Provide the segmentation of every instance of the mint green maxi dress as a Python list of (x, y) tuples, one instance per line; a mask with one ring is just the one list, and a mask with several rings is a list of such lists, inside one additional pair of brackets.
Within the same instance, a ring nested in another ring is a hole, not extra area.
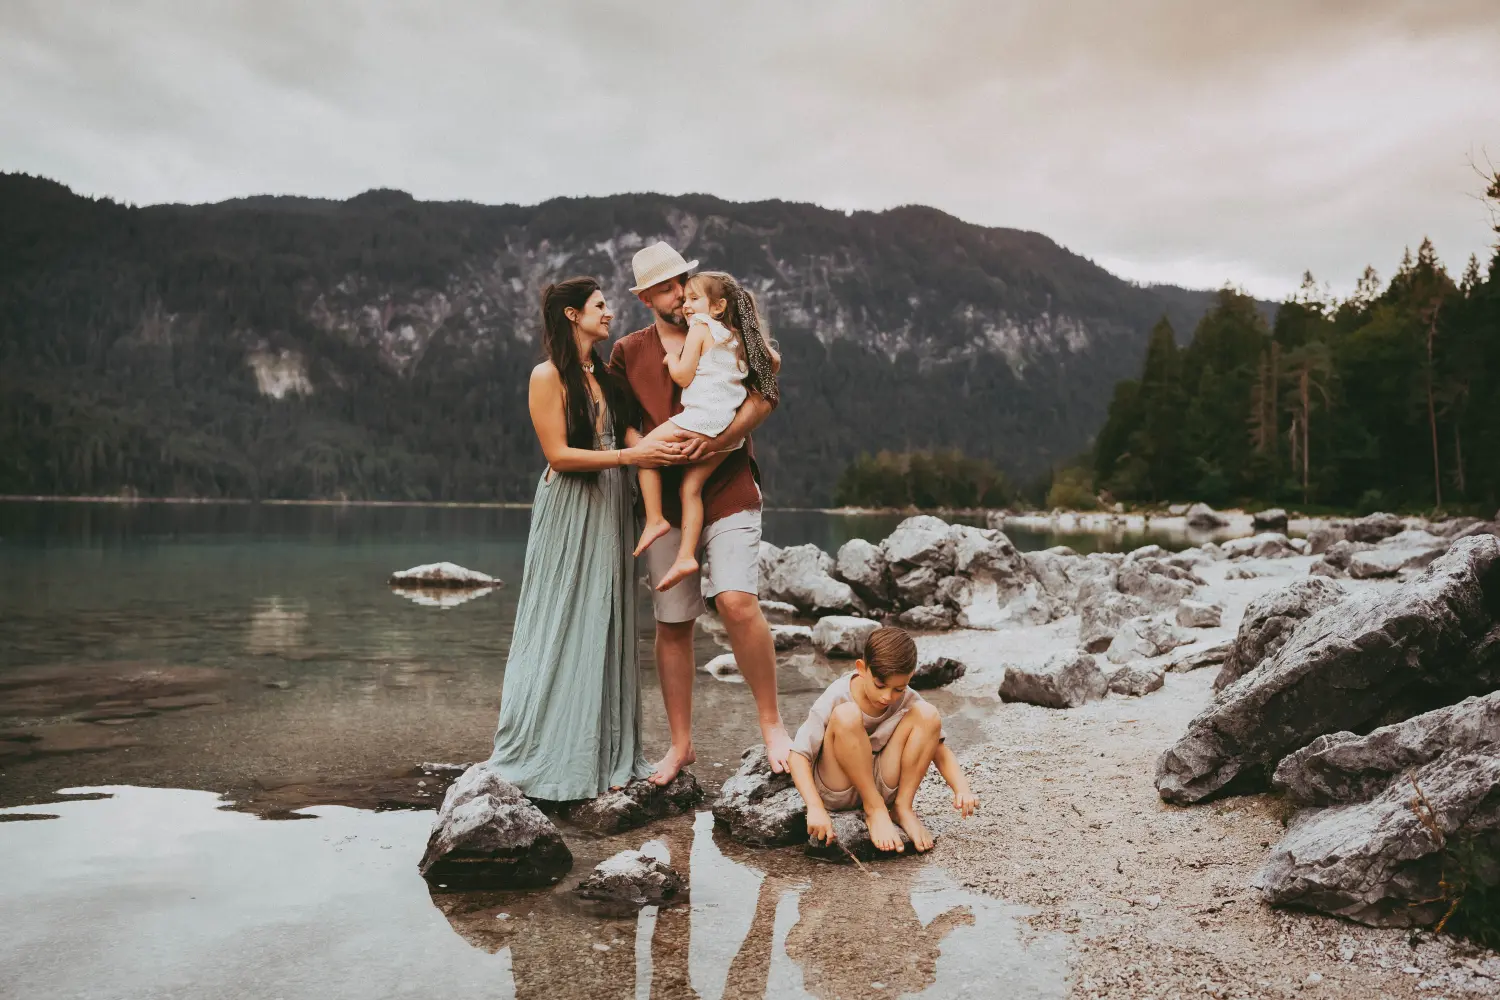
[[(642, 755), (633, 548), (634, 517), (628, 468), (603, 469), (596, 478), (545, 471), (536, 489), (514, 631), (504, 674), (501, 709), (489, 765), (531, 798), (554, 801), (589, 799), (653, 771)], [(613, 421), (606, 416), (595, 447), (604, 450), (616, 448)]]

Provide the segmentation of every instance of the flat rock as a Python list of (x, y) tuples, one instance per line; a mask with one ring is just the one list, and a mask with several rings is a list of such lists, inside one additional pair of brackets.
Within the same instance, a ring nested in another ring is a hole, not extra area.
[(873, 607), (884, 607), (892, 604), (893, 592), (886, 557), (881, 547), (864, 539), (851, 539), (839, 548), (835, 561), (834, 576), (850, 585), (856, 594)]
[(1187, 672), (1208, 667), (1221, 665), (1232, 647), (1232, 641), (1226, 640), (1206, 647), (1190, 649), (1180, 654), (1169, 662), (1166, 669), (1170, 672)]
[(1008, 665), (999, 690), (1000, 699), (1009, 702), (1019, 701), (1050, 708), (1070, 708), (1105, 697), (1108, 689), (1108, 681), (1093, 655), (1080, 651), (1056, 654), (1041, 666), (1027, 667)]
[(1349, 594), (1341, 585), (1322, 577), (1309, 577), (1256, 597), (1246, 606), (1232, 647), (1214, 684), (1215, 690), (1221, 690), (1279, 651), (1298, 627), (1314, 614), (1345, 599)]
[(1471, 696), (1463, 701), (1358, 735), (1346, 731), (1322, 735), (1280, 761), (1272, 777), (1272, 789), (1285, 794), (1292, 803), (1302, 806), (1323, 806), (1371, 799), (1407, 770), (1427, 764), (1445, 753), (1469, 753), (1487, 747), (1500, 754), (1500, 690), (1484, 696)]
[(1276, 762), (1326, 732), (1358, 730), (1395, 722), (1472, 694), (1486, 693), (1500, 687), (1500, 626), (1495, 619), (1500, 603), (1500, 537), (1478, 536), (1460, 540), (1424, 572), (1385, 595), (1373, 594), (1328, 606), (1306, 621), (1274, 656), (1230, 685), (1190, 724), (1187, 731), (1158, 761), (1156, 783), (1161, 798), (1181, 805), (1228, 792), (1264, 789)]
[(554, 884), (570, 869), (573, 857), (555, 826), (520, 790), (481, 763), (471, 767), (447, 789), (418, 870), (430, 883), (443, 884), (453, 890), (526, 888)]
[(684, 768), (666, 786), (659, 786), (643, 779), (632, 780), (622, 788), (570, 806), (565, 813), (567, 820), (585, 830), (600, 835), (610, 835), (640, 827), (663, 818), (689, 812), (705, 799), (705, 794), (691, 771)]
[(773, 774), (763, 746), (758, 745), (744, 751), (738, 771), (724, 782), (712, 808), (715, 821), (726, 828), (730, 837), (740, 843), (764, 847), (786, 846), (807, 839), (805, 804), (788, 773)]
[(1226, 558), (1233, 559), (1251, 558), (1270, 559), (1288, 558), (1299, 554), (1298, 550), (1287, 536), (1280, 532), (1263, 532), (1252, 536), (1233, 539), (1222, 543), (1221, 549)]
[(798, 609), (790, 603), (763, 599), (758, 602), (763, 615), (769, 623), (786, 623), (798, 616)]
[(1162, 668), (1139, 663), (1121, 666), (1110, 673), (1108, 677), (1108, 691), (1129, 696), (1141, 696), (1159, 689), (1164, 686), (1164, 672)]
[(1405, 529), (1405, 525), (1400, 518), (1388, 513), (1378, 512), (1348, 522), (1345, 528), (1345, 536), (1349, 541), (1364, 542), (1376, 542), (1399, 533)]
[(827, 843), (808, 838), (804, 851), (806, 855), (837, 863), (852, 863), (851, 855), (861, 861), (887, 860), (913, 854), (911, 838), (898, 827), (904, 851), (879, 851), (871, 841), (867, 824), (861, 810), (855, 809), (830, 813), (834, 836), (833, 842)]
[(685, 879), (674, 869), (657, 858), (636, 850), (625, 850), (598, 864), (574, 889), (575, 894), (587, 899), (632, 907), (665, 904), (678, 898), (686, 887)]
[(964, 676), (967, 671), (967, 665), (960, 660), (943, 656), (920, 659), (918, 666), (909, 683), (910, 687), (920, 690), (930, 689), (944, 686)]
[(850, 616), (829, 616), (820, 619), (811, 631), (814, 648), (828, 657), (858, 658), (863, 656), (865, 643), (869, 636), (880, 627), (879, 623), (870, 619)]
[(1167, 623), (1150, 617), (1133, 618), (1122, 625), (1106, 651), (1106, 657), (1111, 663), (1124, 664), (1139, 659), (1148, 659), (1163, 655), (1173, 649), (1191, 642), (1191, 638)]
[(800, 625), (774, 624), (770, 626), (774, 647), (779, 653), (812, 646), (812, 627)]
[(1252, 527), (1258, 531), (1276, 531), (1285, 532), (1288, 525), (1288, 516), (1286, 510), (1279, 508), (1270, 508), (1252, 514)]
[(957, 619), (957, 613), (950, 607), (938, 605), (934, 606), (921, 606), (910, 608), (899, 615), (897, 621), (901, 626), (909, 629), (931, 631), (952, 629)]
[(1175, 619), (1177, 625), (1186, 628), (1220, 628), (1224, 609), (1221, 604), (1185, 599), (1178, 603)]
[(392, 573), (388, 580), (389, 585), (423, 588), (491, 588), (503, 586), (503, 582), (497, 578), (448, 562), (429, 563)]

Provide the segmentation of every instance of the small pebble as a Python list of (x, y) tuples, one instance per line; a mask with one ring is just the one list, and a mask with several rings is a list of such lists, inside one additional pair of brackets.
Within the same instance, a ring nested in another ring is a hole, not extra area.
[(496, 919), (501, 920), (506, 920), (510, 919), (510, 915), (506, 912), (501, 912), (496, 914)]
[(1314, 972), (1309, 974), (1304, 982), (1304, 987), (1317, 987), (1323, 980), (1322, 974)]
[(592, 945), (593, 950), (601, 952), (607, 952), (611, 950), (609, 945), (597, 942)]

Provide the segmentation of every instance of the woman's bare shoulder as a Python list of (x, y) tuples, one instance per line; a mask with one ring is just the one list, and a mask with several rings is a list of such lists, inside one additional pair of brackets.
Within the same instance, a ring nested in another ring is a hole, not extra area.
[(548, 359), (536, 365), (532, 370), (530, 377), (531, 384), (535, 386), (557, 385), (561, 384), (560, 374), (555, 365)]

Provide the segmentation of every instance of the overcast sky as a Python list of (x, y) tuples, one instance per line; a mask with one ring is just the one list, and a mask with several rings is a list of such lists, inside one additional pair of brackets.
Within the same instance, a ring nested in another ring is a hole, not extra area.
[(976, 223), (1036, 230), (1128, 277), (1208, 288), (1230, 282), (1273, 299), (1293, 291), (1305, 268), (1343, 294), (1368, 262), (1388, 278), (1404, 247), (1430, 235), (1453, 272), (1494, 240), (1470, 162), (1500, 161), (1500, 0), (1176, 0), (926, 0), (593, 3), (571, 0), (0, 0), (0, 169), (42, 173), (84, 192), (140, 203), (212, 201), (259, 192), (346, 197), (372, 187), (400, 187), (420, 198), (532, 203), (551, 197), (640, 191), (705, 192), (736, 200), (780, 198), (862, 210), (926, 203)]

